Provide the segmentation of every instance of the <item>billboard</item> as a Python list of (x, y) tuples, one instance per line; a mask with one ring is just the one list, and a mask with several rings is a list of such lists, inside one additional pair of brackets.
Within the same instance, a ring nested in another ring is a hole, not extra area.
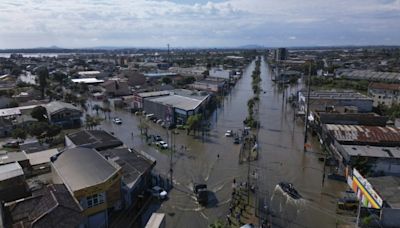
[(357, 196), (365, 207), (371, 207), (369, 208), (379, 209), (381, 208), (383, 204), (383, 200), (382, 199), (379, 195), (373, 188), (366, 178), (364, 178), (354, 167), (353, 172), (353, 177), (352, 186), (351, 186), (353, 190), (357, 195)]

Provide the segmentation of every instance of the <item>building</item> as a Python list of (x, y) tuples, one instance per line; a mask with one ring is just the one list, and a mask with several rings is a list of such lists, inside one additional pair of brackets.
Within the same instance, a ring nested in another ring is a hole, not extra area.
[(203, 109), (207, 103), (210, 96), (206, 94), (191, 92), (191, 95), (188, 94), (184, 95), (178, 92), (170, 95), (144, 99), (143, 108), (147, 113), (152, 114), (158, 119), (163, 120), (167, 125), (185, 124), (189, 116), (197, 114), (202, 113)]
[(140, 110), (143, 109), (143, 103), (145, 98), (157, 97), (162, 96), (166, 96), (171, 94), (171, 91), (165, 90), (163, 91), (146, 92), (140, 93), (135, 93), (132, 101), (131, 108), (136, 110)]
[(105, 131), (101, 130), (83, 130), (73, 133), (67, 134), (65, 137), (65, 145), (67, 148), (82, 147), (95, 149), (99, 151), (118, 147), (124, 144), (117, 138), (113, 136)]
[(116, 97), (130, 95), (131, 93), (131, 91), (127, 83), (127, 79), (121, 80), (123, 79), (111, 79), (107, 81), (101, 84), (101, 85), (104, 89), (107, 96), (112, 97)]
[(348, 70), (346, 71), (342, 71), (339, 75), (339, 77), (354, 80), (365, 80), (375, 82), (395, 83), (399, 83), (400, 81), (400, 73), (394, 72), (380, 72), (369, 70)]
[(234, 73), (232, 70), (226, 70), (219, 68), (211, 68), (209, 71), (209, 76), (207, 77), (223, 79), (229, 81), (231, 81), (230, 80)]
[(50, 123), (66, 128), (80, 127), (81, 125), (81, 121), (82, 111), (77, 107), (71, 104), (59, 101), (55, 101), (48, 103), (45, 107), (47, 111), (47, 116)]
[(373, 100), (373, 104), (375, 108), (379, 105), (383, 105), (389, 107), (393, 105), (398, 104), (400, 100), (400, 84), (395, 84), (381, 83), (373, 82), (369, 84), (368, 89), (368, 94)]
[(100, 76), (101, 74), (101, 72), (99, 71), (81, 71), (77, 73), (79, 74), (78, 75), (82, 78), (95, 78)]
[(29, 170), (29, 174), (35, 176), (35, 175), (39, 175), (45, 173), (50, 173), (51, 171), (51, 165), (50, 158), (58, 154), (59, 152), (57, 148), (52, 148), (54, 149), (48, 149), (40, 151), (33, 151), (33, 152), (28, 150), (24, 151), (23, 152), (29, 161), (30, 166)]
[(287, 60), (288, 58), (288, 50), (285, 48), (279, 48), (274, 50), (274, 57), (275, 61)]
[(82, 209), (78, 203), (77, 203), (63, 184), (55, 184), (47, 186), (36, 192), (32, 196), (20, 199), (16, 201), (7, 203), (0, 205), (0, 212), (3, 211), (5, 216), (3, 224), (0, 223), (0, 227), (30, 227), (34, 228), (39, 227), (47, 227), (51, 228), (62, 227), (79, 227), (84, 224), (85, 218), (81, 213)]
[(310, 96), (310, 108), (311, 112), (316, 111), (324, 111), (331, 110), (333, 111), (342, 107), (350, 109), (351, 108), (355, 108), (358, 112), (363, 113), (367, 113), (372, 111), (373, 104), (373, 100), (370, 98), (357, 92), (349, 91), (343, 91), (339, 92), (333, 91), (311, 91), (309, 97), (307, 91), (303, 90), (298, 92), (298, 100), (299, 112), (305, 113), (307, 109), (308, 99)]
[(188, 68), (180, 67), (170, 67), (168, 70), (179, 75), (187, 77), (194, 77), (197, 79), (205, 78), (204, 77), (204, 72), (208, 70), (207, 69), (206, 67), (186, 67)]
[(205, 80), (196, 81), (192, 84), (189, 85), (189, 87), (193, 89), (198, 90), (216, 93), (219, 94), (223, 92), (227, 87), (227, 84), (225, 80), (223, 79), (214, 80), (210, 80), (204, 79)]
[(53, 183), (58, 184), (65, 184), (70, 193), (79, 203), (83, 210), (82, 214), (88, 218), (84, 222), (87, 227), (107, 227), (109, 222), (109, 214), (113, 211), (121, 209), (121, 193), (120, 189), (122, 173), (120, 167), (114, 163), (111, 163), (95, 150), (81, 147), (68, 149), (56, 156), (52, 157), (52, 167)]
[(151, 172), (156, 163), (155, 159), (148, 155), (143, 152), (138, 152), (132, 149), (124, 148), (119, 148), (115, 149), (111, 149), (98, 152), (106, 158), (106, 159), (116, 163), (121, 167), (122, 177), (122, 182), (121, 191), (123, 204), (126, 209), (129, 208), (135, 207), (138, 212), (142, 205), (142, 199), (145, 194), (147, 190), (151, 188)]
[(0, 165), (0, 202), (3, 201), (8, 202), (12, 201), (29, 196), (30, 194), (28, 187), (25, 181), (24, 171), (17, 161), (9, 164)]

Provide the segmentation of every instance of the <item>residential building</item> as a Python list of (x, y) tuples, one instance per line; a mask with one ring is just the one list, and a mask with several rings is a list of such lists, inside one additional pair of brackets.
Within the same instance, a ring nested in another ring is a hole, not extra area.
[(58, 154), (59, 152), (57, 148), (51, 148), (53, 149), (48, 149), (40, 151), (33, 151), (33, 152), (28, 150), (21, 152), (26, 156), (29, 161), (30, 166), (29, 170), (29, 174), (35, 176), (35, 175), (39, 175), (45, 173), (50, 173), (51, 171), (51, 166), (50, 161), (51, 157), (52, 157)]
[(373, 82), (369, 84), (368, 90), (368, 94), (373, 100), (373, 106), (376, 107), (379, 105), (383, 105), (387, 107), (391, 107), (391, 106), (399, 103), (400, 99), (400, 84), (395, 84), (381, 83)]
[(105, 131), (101, 130), (82, 130), (77, 132), (65, 135), (65, 146), (68, 148), (82, 147), (95, 149), (99, 151), (118, 147), (124, 144), (117, 138), (113, 136)]
[(109, 222), (109, 214), (113, 211), (121, 209), (121, 191), (120, 191), (122, 172), (120, 167), (106, 159), (96, 151), (92, 149), (80, 147), (68, 149), (56, 156), (52, 157), (52, 164), (53, 183), (58, 184), (64, 184), (70, 192), (73, 197), (78, 201), (83, 210), (83, 215), (88, 216), (84, 224), (88, 227), (107, 227)]
[(141, 207), (142, 199), (145, 194), (147, 190), (151, 188), (151, 172), (156, 163), (156, 160), (143, 152), (138, 152), (132, 149), (124, 148), (118, 148), (116, 149), (110, 149), (98, 152), (106, 158), (106, 159), (116, 163), (121, 167), (122, 177), (122, 182), (121, 191), (123, 204), (126, 209), (129, 208), (135, 207), (138, 212)]
[(80, 127), (81, 126), (81, 122), (82, 112), (79, 108), (71, 104), (59, 101), (54, 101), (45, 105), (45, 107), (47, 111), (47, 116), (50, 123), (61, 126), (61, 127), (66, 128)]
[(274, 50), (274, 57), (275, 61), (287, 60), (288, 58), (288, 50), (285, 48), (279, 48)]
[(22, 168), (17, 161), (9, 164), (0, 165), (0, 202), (3, 201), (8, 202), (12, 201), (29, 196), (30, 194), (25, 179), (24, 172)]
[(33, 193), (33, 195), (29, 197), (18, 199), (18, 200), (0, 205), (0, 213), (2, 210), (5, 216), (3, 224), (0, 223), (0, 227), (29, 227), (33, 228), (44, 227), (52, 228), (63, 227), (77, 227), (84, 226), (86, 218), (81, 214), (82, 208), (71, 195), (67, 188), (62, 184), (52, 184), (41, 189)]

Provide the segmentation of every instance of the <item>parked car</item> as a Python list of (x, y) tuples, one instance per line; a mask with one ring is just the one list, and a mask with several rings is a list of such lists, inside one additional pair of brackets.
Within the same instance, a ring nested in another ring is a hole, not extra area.
[(158, 199), (163, 200), (167, 198), (167, 192), (162, 188), (158, 186), (154, 186), (151, 190), (152, 195)]
[(159, 141), (155, 144), (162, 149), (168, 149), (168, 144), (166, 142), (162, 141)]
[(113, 117), (113, 121), (112, 119), (113, 123), (114, 123), (118, 125), (121, 125), (122, 124), (122, 120), (120, 118), (116, 117), (114, 119)]
[(234, 144), (240, 144), (240, 140), (239, 137), (235, 137), (234, 140)]
[(22, 141), (15, 140), (13, 141), (8, 142), (4, 144), (3, 143), (3, 148), (19, 148), (19, 144), (24, 142)]
[(226, 137), (232, 137), (233, 135), (233, 131), (231, 130), (227, 130), (225, 134)]
[(153, 138), (154, 141), (159, 142), (157, 141), (162, 141), (164, 140), (160, 137), (162, 136), (156, 135), (154, 135)]

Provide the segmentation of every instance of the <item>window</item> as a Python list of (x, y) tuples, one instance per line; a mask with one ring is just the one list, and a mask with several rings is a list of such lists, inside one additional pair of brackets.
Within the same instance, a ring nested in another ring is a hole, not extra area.
[(104, 193), (98, 193), (100, 194), (95, 194), (91, 196), (89, 196), (86, 198), (87, 204), (87, 208), (90, 208), (101, 204), (104, 203), (105, 200)]

